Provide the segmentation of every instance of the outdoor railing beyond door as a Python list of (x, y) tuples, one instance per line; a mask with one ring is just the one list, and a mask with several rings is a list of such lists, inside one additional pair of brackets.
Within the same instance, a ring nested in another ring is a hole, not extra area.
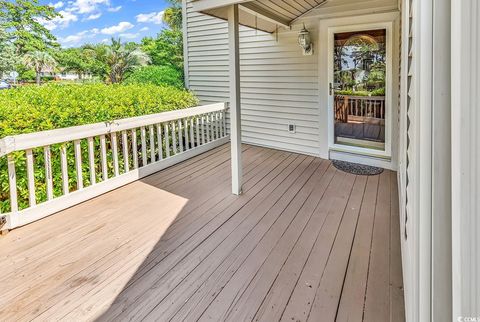
[(350, 120), (362, 121), (377, 120), (385, 120), (385, 96), (362, 96), (340, 95), (335, 95), (334, 104), (335, 120), (347, 123)]
[(27, 224), (144, 177), (225, 143), (229, 140), (226, 124), (226, 103), (210, 105), (94, 124), (7, 137), (0, 140), (0, 206), (1, 230), (10, 229)]

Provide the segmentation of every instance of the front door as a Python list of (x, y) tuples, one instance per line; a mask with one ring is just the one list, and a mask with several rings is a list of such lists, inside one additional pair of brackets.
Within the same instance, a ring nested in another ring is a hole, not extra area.
[(387, 79), (389, 70), (388, 43), (388, 33), (386, 28), (365, 29), (337, 28), (330, 31), (330, 38), (333, 43), (330, 47), (330, 54), (331, 58), (329, 86), (331, 117), (331, 148), (358, 154), (368, 155), (389, 156), (390, 152), (390, 131), (389, 127), (390, 105), (386, 94), (390, 91)]

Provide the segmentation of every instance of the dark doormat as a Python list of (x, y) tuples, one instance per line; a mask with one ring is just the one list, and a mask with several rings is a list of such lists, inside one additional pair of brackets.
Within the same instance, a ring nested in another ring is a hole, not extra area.
[(343, 161), (337, 160), (332, 160), (333, 165), (338, 169), (342, 171), (356, 175), (370, 175), (368, 176), (381, 174), (384, 170), (382, 168), (365, 165)]

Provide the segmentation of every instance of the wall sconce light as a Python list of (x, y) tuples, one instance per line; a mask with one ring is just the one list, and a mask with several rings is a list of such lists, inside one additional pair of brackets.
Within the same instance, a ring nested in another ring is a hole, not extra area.
[(300, 46), (303, 50), (303, 55), (312, 55), (313, 53), (313, 43), (311, 42), (311, 38), (310, 33), (306, 28), (304, 23), (303, 28), (299, 33), (298, 38), (298, 42)]

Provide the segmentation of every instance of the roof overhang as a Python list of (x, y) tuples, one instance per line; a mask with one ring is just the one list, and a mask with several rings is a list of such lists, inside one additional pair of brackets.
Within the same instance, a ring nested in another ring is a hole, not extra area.
[(296, 2), (296, 1), (291, 2), (287, 1), (277, 2), (266, 0), (196, 0), (192, 2), (194, 11), (200, 12), (226, 20), (228, 15), (228, 7), (235, 4), (239, 5), (239, 24), (272, 33), (279, 27), (288, 28), (299, 19), (307, 14), (311, 11), (316, 9), (325, 4), (329, 0), (313, 0)]

